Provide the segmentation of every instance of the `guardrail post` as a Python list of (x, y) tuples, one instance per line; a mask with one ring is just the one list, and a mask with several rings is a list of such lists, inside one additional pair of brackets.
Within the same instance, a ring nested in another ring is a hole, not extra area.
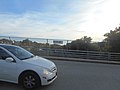
[(89, 59), (89, 51), (87, 51), (86, 55), (86, 59)]
[(111, 55), (108, 51), (108, 60), (111, 60)]

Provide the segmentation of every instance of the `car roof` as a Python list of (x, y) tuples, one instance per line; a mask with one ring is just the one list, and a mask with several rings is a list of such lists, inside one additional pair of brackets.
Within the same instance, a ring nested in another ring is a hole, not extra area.
[(1, 47), (8, 46), (13, 46), (15, 45), (7, 44), (0, 44)]

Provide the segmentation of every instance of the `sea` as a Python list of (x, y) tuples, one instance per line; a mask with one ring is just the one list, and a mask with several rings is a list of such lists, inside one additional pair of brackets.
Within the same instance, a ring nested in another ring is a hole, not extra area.
[(42, 43), (56, 44), (62, 45), (66, 45), (67, 43), (71, 43), (73, 41), (71, 40), (58, 39), (54, 39), (40, 38), (35, 38), (25, 37), (21, 37), (7, 36), (0, 36), (0, 39), (6, 39), (14, 41), (22, 41), (26, 39), (28, 39), (33, 42)]

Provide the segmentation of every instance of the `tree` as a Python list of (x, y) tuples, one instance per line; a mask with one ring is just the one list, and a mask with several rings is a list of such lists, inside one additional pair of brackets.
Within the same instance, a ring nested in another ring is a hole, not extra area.
[(22, 41), (22, 45), (27, 46), (33, 45), (31, 44), (34, 42), (30, 41), (28, 38)]
[(110, 30), (110, 32), (105, 34), (104, 36), (106, 37), (104, 40), (106, 43), (107, 50), (111, 52), (120, 52), (120, 26), (119, 28), (115, 28), (115, 30)]
[(80, 39), (84, 41), (84, 43), (91, 43), (92, 39), (93, 38), (85, 36), (82, 38)]
[(67, 49), (78, 50), (85, 50), (89, 51), (93, 50), (94, 51), (98, 50), (97, 44), (93, 43), (95, 44), (91, 43), (92, 39), (91, 37), (84, 36), (83, 38), (79, 39), (76, 40), (71, 42), (72, 43), (67, 44), (66, 48), (67, 47), (69, 48)]

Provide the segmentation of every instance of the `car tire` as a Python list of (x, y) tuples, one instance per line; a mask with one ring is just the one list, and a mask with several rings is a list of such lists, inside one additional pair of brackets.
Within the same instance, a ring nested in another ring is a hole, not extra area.
[(33, 89), (32, 90), (38, 87), (39, 85), (40, 87), (40, 79), (38, 75), (36, 73), (32, 72), (27, 72), (23, 74), (20, 79), (20, 83), (25, 89), (29, 90)]

